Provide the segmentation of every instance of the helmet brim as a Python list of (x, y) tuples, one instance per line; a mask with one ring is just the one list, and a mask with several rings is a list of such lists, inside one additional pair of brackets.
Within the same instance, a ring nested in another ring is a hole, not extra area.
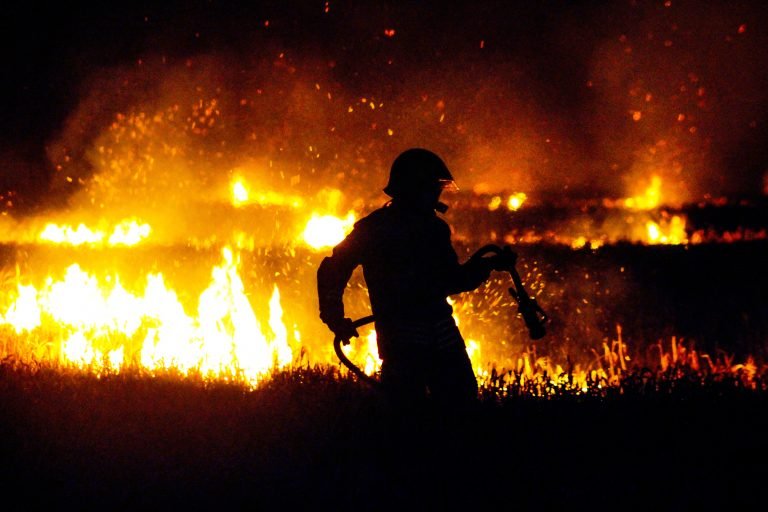
[(450, 179), (439, 179), (438, 182), (442, 189), (442, 190), (447, 191), (455, 192), (459, 191), (459, 187), (456, 184), (454, 180)]

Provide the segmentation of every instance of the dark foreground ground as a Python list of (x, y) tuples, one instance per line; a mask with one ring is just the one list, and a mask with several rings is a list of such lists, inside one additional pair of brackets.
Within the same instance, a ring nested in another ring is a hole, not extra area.
[(332, 370), (302, 370), (278, 375), (257, 391), (247, 392), (237, 386), (217, 385), (212, 387), (168, 377), (111, 376), (103, 379), (36, 368), (21, 369), (0, 365), (0, 425), (3, 509), (60, 509), (67, 505), (83, 509), (313, 509), (317, 510), (442, 509), (502, 507), (517, 510), (567, 508), (674, 510), (727, 509), (764, 504), (768, 441), (767, 396), (727, 385), (601, 397), (511, 398), (502, 402), (484, 399), (478, 409), (460, 420), (429, 411), (401, 421), (391, 414), (373, 392), (351, 380), (337, 378)]

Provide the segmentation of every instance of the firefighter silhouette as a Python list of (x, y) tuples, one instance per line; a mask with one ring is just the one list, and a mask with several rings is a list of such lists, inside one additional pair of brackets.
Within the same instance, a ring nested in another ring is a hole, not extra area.
[(355, 268), (361, 264), (375, 321), (379, 356), (382, 360), (381, 383), (386, 394), (400, 404), (424, 403), (427, 399), (441, 406), (453, 407), (470, 404), (477, 399), (477, 382), (467, 354), (462, 336), (452, 316), (452, 307), (447, 300), (448, 296), (475, 289), (489, 277), (491, 271), (509, 264), (509, 258), (473, 256), (461, 265), (452, 245), (450, 227), (435, 212), (445, 213), (447, 206), (439, 200), (443, 190), (455, 187), (453, 176), (441, 158), (432, 152), (421, 148), (412, 148), (402, 153), (393, 162), (388, 183), (383, 190), (392, 200), (356, 223), (351, 233), (333, 249), (333, 254), (322, 261), (317, 274), (320, 317), (333, 333), (347, 343), (358, 334), (352, 320), (344, 314), (343, 292)]

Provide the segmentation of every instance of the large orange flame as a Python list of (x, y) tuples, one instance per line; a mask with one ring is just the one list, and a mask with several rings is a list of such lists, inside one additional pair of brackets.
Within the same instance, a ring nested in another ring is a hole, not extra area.
[(176, 291), (167, 287), (162, 274), (148, 274), (143, 293), (131, 293), (124, 288), (118, 275), (100, 279), (84, 271), (76, 264), (70, 265), (62, 279), (48, 278), (44, 286), (38, 289), (31, 285), (18, 284), (16, 297), (6, 308), (0, 320), (33, 344), (45, 341), (45, 351), (65, 363), (95, 370), (120, 370), (124, 365), (137, 365), (148, 370), (174, 368), (186, 373), (197, 372), (206, 377), (235, 378), (254, 384), (269, 371), (289, 364), (293, 360), (289, 331), (283, 323), (279, 290), (275, 285), (269, 304), (270, 316), (266, 327), (260, 323), (246, 294), (238, 271), (239, 257), (226, 247), (222, 252), (223, 262), (212, 269), (210, 285), (200, 295), (196, 314), (188, 314), (179, 300)]

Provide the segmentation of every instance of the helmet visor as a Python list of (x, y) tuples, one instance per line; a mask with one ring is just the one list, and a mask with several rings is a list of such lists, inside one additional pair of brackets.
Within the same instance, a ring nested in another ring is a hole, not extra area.
[(454, 180), (450, 179), (439, 179), (438, 182), (442, 190), (447, 191), (455, 192), (459, 190), (459, 189)]

